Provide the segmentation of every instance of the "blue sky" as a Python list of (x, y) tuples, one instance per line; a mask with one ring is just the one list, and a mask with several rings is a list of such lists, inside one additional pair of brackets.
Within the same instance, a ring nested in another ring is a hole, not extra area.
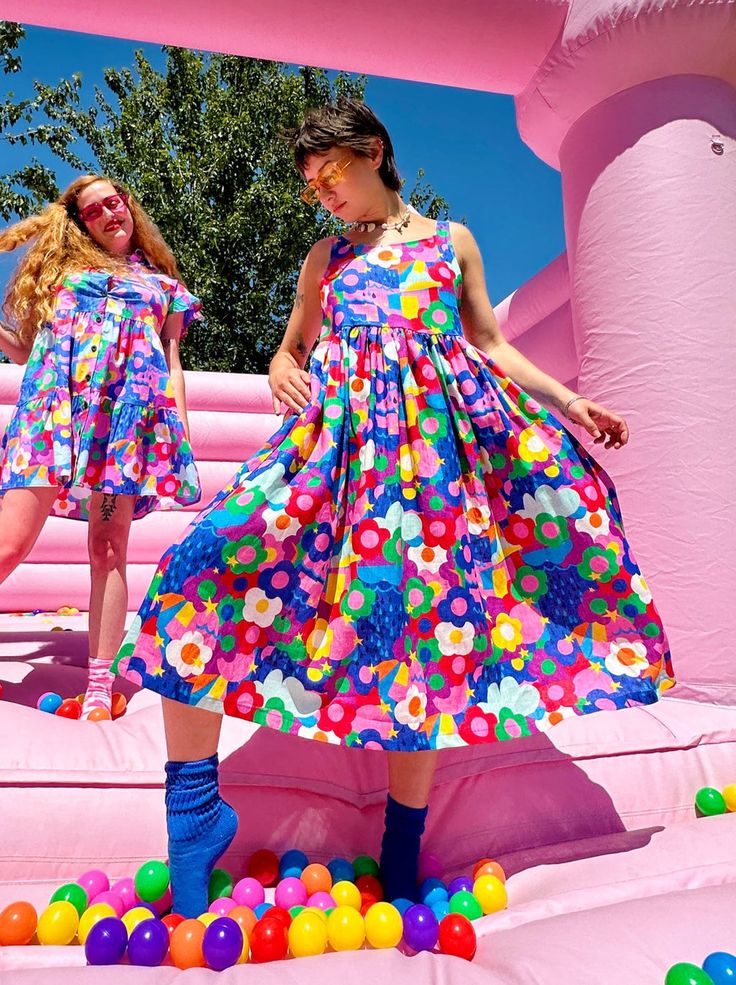
[[(412, 182), (418, 168), (424, 167), (426, 180), (450, 202), (452, 219), (465, 220), (478, 240), (485, 261), (490, 297), (495, 304), (564, 250), (560, 174), (539, 160), (519, 139), (512, 97), (461, 89), (369, 76), (365, 98), (391, 132), (401, 173)], [(104, 68), (132, 66), (134, 51), (140, 47), (155, 65), (163, 64), (160, 47), (98, 36), (30, 27), (20, 49), (23, 61), (23, 75), (0, 77), (0, 93), (30, 94), (34, 78), (49, 84), (80, 70), (87, 92), (101, 82)], [(10, 156), (4, 148), (1, 169), (10, 170), (31, 156), (26, 148)], [(0, 290), (4, 286), (15, 259), (0, 253)], [(62, 184), (74, 176), (66, 168), (57, 172)]]

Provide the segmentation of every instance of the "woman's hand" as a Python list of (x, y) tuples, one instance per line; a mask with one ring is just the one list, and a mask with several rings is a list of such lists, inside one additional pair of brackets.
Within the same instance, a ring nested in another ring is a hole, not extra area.
[(606, 448), (620, 448), (628, 442), (629, 434), (628, 426), (623, 418), (611, 412), (601, 405), (581, 396), (570, 404), (567, 411), (567, 417), (584, 428), (594, 439), (595, 444), (605, 443)]
[(273, 409), (276, 414), (284, 413), (281, 406), (285, 404), (289, 411), (300, 413), (307, 405), (311, 399), (310, 374), (303, 370), (291, 354), (281, 350), (275, 355), (270, 364), (268, 380), (272, 393)]

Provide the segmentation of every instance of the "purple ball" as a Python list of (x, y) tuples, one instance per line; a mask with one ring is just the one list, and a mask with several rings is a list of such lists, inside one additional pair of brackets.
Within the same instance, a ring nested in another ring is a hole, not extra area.
[(209, 968), (216, 971), (221, 971), (235, 965), (240, 957), (244, 944), (244, 938), (242, 930), (236, 921), (228, 917), (222, 917), (215, 920), (206, 928), (203, 940), (203, 954)]
[(155, 967), (160, 965), (166, 957), (169, 947), (169, 933), (165, 924), (157, 919), (144, 920), (133, 929), (128, 942), (128, 953), (131, 964), (140, 966)]
[(422, 904), (415, 904), (406, 911), (403, 917), (403, 934), (405, 943), (415, 952), (432, 950), (437, 943), (439, 932), (439, 923), (436, 916), (430, 908)]
[(127, 929), (121, 919), (107, 916), (91, 927), (85, 943), (85, 955), (88, 964), (96, 966), (117, 964), (122, 958), (125, 952), (128, 939)]
[(465, 876), (459, 876), (450, 882), (447, 888), (449, 898), (457, 892), (462, 891), (472, 892), (474, 884), (472, 878)]

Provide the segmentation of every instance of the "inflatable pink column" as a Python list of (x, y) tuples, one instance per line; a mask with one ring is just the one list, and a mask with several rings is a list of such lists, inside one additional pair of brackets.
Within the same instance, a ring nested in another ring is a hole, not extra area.
[(733, 655), (736, 563), (736, 459), (734, 455), (732, 414), (736, 364), (736, 33), (727, 23), (729, 4), (688, 5), (582, 0), (572, 3), (564, 34), (517, 103), (522, 136), (536, 152), (562, 172), (573, 322), (579, 365), (578, 390), (625, 414), (633, 431), (630, 445), (621, 452), (594, 452), (617, 483), (628, 533), (667, 626), (680, 685), (675, 695), (736, 704), (736, 660)]

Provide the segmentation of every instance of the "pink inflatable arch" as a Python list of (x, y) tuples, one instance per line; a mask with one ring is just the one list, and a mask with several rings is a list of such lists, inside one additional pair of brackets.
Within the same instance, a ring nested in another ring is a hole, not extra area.
[[(602, 457), (617, 482), (630, 535), (668, 627), (680, 684), (655, 707), (564, 721), (551, 734), (492, 748), (443, 754), (432, 801), (426, 846), (455, 874), (484, 854), (498, 856), (509, 872), (509, 910), (478, 921), (479, 953), (472, 966), (429, 955), (408, 959), (396, 953), (329, 955), (293, 969), (307, 985), (406, 976), (487, 985), (595, 981), (662, 985), (667, 967), (679, 959), (700, 963), (709, 950), (735, 950), (736, 858), (733, 815), (696, 820), (692, 805), (696, 789), (736, 782), (736, 671), (730, 641), (731, 582), (736, 568), (735, 471), (729, 456), (729, 409), (736, 364), (736, 41), (734, 0), (471, 0), (409, 0), (308, 8), (291, 0), (261, 5), (212, 0), (205, 13), (197, 0), (127, 0), (124, 19), (113, 0), (4, 0), (2, 16), (49, 26), (240, 53), (514, 94), (521, 136), (537, 154), (562, 172), (567, 251), (497, 307), (506, 336), (545, 368), (628, 415), (635, 438), (624, 452)], [(157, 701), (149, 694), (134, 695), (128, 715), (111, 727), (44, 717), (27, 705), (43, 681), (75, 694), (84, 678), (85, 640), (81, 618), (5, 618), (0, 648), (7, 699), (0, 706), (0, 783), (3, 787), (3, 838), (0, 850), (0, 904), (23, 897), (45, 904), (50, 887), (98, 863), (116, 877), (165, 852), (161, 797), (163, 742)], [(254, 848), (300, 846), (316, 861), (375, 849), (385, 781), (384, 757), (289, 743), (280, 735), (227, 721), (221, 751), (225, 792), (246, 819), (225, 863), (238, 870)], [(208, 497), (274, 426), (263, 379), (189, 375), (194, 440)], [(85, 605), (83, 530), (62, 520), (50, 524), (29, 561), (0, 592), (4, 610)], [(80, 948), (0, 949), (2, 981), (23, 983), (77, 981)], [(177, 535), (192, 514), (171, 514), (139, 521), (133, 543), (132, 595), (142, 594), (161, 548)], [(18, 371), (1, 368), (0, 402), (6, 415), (17, 391)], [(178, 979), (175, 969), (135, 971), (141, 983)], [(274, 969), (252, 967), (254, 981), (271, 981)], [(207, 971), (187, 972), (187, 982), (211, 981)], [(102, 969), (87, 969), (91, 981), (112, 981)]]

